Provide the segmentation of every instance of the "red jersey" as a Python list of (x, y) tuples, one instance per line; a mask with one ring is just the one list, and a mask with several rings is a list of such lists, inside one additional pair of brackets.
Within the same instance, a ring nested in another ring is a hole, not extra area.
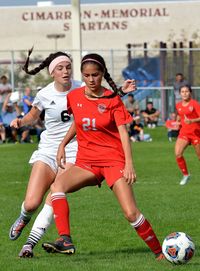
[[(119, 163), (124, 163), (125, 161), (124, 153), (121, 142), (117, 126), (129, 123), (133, 120), (131, 116), (126, 109), (121, 99), (117, 96), (113, 98), (100, 98), (91, 100), (85, 97), (85, 86), (74, 90), (67, 95), (68, 112), (73, 114), (76, 125), (76, 131), (78, 144), (77, 161), (82, 163), (86, 162), (98, 166), (113, 166)], [(108, 95), (112, 92), (105, 88), (104, 95)]]
[(176, 106), (177, 112), (180, 117), (181, 121), (181, 127), (180, 134), (185, 135), (196, 135), (200, 136), (200, 122), (188, 124), (184, 122), (184, 118), (186, 117), (189, 119), (195, 119), (200, 117), (200, 104), (195, 100), (191, 99), (187, 106), (183, 106), (182, 103), (182, 102), (177, 103)]
[(175, 120), (168, 120), (165, 122), (165, 126), (169, 129), (175, 130), (179, 130), (179, 127), (177, 125), (177, 121)]

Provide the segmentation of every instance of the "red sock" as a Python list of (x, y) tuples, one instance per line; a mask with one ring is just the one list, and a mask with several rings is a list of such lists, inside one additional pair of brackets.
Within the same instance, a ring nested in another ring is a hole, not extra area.
[(137, 233), (144, 241), (151, 250), (153, 253), (158, 254), (162, 252), (162, 249), (160, 243), (155, 234), (151, 226), (147, 220), (146, 220), (142, 214), (141, 214), (139, 218), (136, 222), (130, 224), (135, 228), (135, 229)]
[(176, 159), (178, 166), (183, 174), (184, 175), (188, 175), (188, 171), (187, 167), (186, 162), (183, 156), (181, 157), (177, 157)]
[(66, 198), (65, 193), (60, 192), (58, 193), (53, 193), (51, 197), (53, 210), (54, 212), (54, 218), (55, 222), (59, 235), (66, 235), (70, 236), (69, 214), (69, 206)]

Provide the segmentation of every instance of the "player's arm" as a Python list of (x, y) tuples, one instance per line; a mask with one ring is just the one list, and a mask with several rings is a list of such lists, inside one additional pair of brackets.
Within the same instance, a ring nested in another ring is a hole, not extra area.
[(126, 79), (121, 87), (119, 87), (118, 93), (121, 97), (127, 94), (128, 93), (135, 91), (137, 89), (136, 87), (136, 83), (134, 79), (127, 79), (127, 81)]
[(2, 108), (2, 111), (6, 112), (6, 108), (8, 103), (9, 103), (9, 101), (11, 94), (8, 94), (5, 98)]
[(149, 115), (150, 119), (151, 118), (159, 117), (160, 113), (157, 109), (155, 112), (155, 113)]
[(133, 166), (133, 164), (131, 148), (129, 137), (126, 127), (126, 125), (122, 125), (118, 126), (118, 129), (120, 136), (125, 157), (125, 161), (124, 176), (125, 177), (128, 184), (131, 184), (135, 182), (136, 180), (136, 175), (135, 170)]
[(186, 115), (184, 117), (184, 122), (188, 124), (196, 123), (200, 122), (200, 117), (198, 118), (192, 119), (188, 119)]
[(200, 122), (200, 104), (196, 101), (194, 101), (194, 108), (198, 116), (198, 118), (190, 119), (188, 119), (185, 115), (184, 118), (184, 122), (188, 124), (195, 123), (196, 123)]
[(41, 113), (41, 112), (38, 108), (34, 106), (35, 107), (32, 107), (30, 111), (22, 118), (17, 118), (12, 121), (10, 125), (10, 126), (18, 129), (19, 128), (24, 126), (33, 124), (39, 117)]
[(25, 98), (23, 101), (25, 101), (23, 102), (29, 106), (33, 105), (32, 104), (32, 102)]
[(56, 158), (58, 166), (64, 169), (66, 168), (62, 165), (66, 163), (65, 151), (65, 147), (71, 140), (76, 134), (76, 129), (75, 122), (73, 122), (70, 127), (67, 133), (62, 141), (59, 146), (58, 149)]

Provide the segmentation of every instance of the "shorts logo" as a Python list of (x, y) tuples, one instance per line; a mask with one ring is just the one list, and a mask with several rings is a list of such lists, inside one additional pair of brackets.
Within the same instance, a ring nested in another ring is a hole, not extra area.
[(100, 104), (99, 103), (98, 108), (99, 113), (104, 113), (106, 109), (106, 105), (104, 104)]

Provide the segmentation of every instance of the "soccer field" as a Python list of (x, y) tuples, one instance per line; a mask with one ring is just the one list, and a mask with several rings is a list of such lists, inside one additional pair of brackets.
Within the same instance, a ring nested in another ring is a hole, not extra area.
[[(200, 270), (200, 262), (199, 249), (200, 237), (199, 233), (200, 229), (199, 209), (200, 197), (200, 178), (199, 163), (192, 147), (188, 148), (185, 155), (192, 178), (190, 183), (183, 187), (179, 185), (181, 175), (175, 162), (174, 153), (174, 143), (167, 142), (166, 129), (160, 126), (154, 130), (147, 130), (152, 134), (153, 142), (132, 143), (134, 162), (138, 178), (134, 188), (138, 206), (151, 223), (161, 243), (165, 236), (174, 231), (182, 231), (191, 236), (196, 246), (195, 256), (187, 265), (175, 266), (166, 261), (156, 262), (154, 256), (123, 217), (121, 210), (113, 194), (104, 183), (101, 189), (95, 187), (87, 188), (68, 196), (71, 209), (71, 229), (73, 241), (76, 247), (76, 254), (69, 256), (58, 254), (48, 254), (41, 248), (42, 240), (35, 249), (35, 257), (31, 259), (19, 259), (18, 254), (27, 237), (32, 225), (35, 215), (18, 240), (10, 241), (8, 237), (9, 228), (19, 214), (21, 203), (24, 197), (30, 170), (28, 163), (29, 158), (32, 152), (37, 146), (36, 144), (8, 144), (0, 146), (1, 181), (0, 180), (1, 206), (0, 222), (1, 228), (1, 241), (0, 245), (1, 271), (56, 271), (60, 270), (85, 271), (105, 271), (126, 270), (147, 271), (192, 270), (196, 271)], [(44, 236), (43, 241), (53, 241), (58, 237), (54, 224)]]

